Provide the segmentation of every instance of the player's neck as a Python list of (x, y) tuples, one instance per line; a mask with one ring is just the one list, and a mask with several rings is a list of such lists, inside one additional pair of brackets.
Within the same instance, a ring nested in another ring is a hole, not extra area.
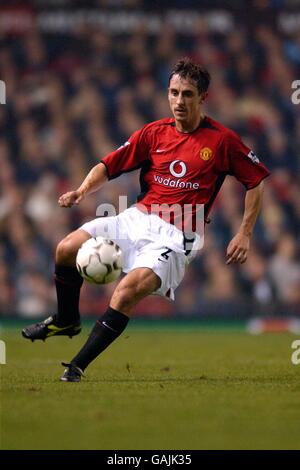
[(204, 114), (201, 114), (201, 115), (197, 117), (198, 118), (192, 121), (179, 121), (175, 119), (175, 125), (177, 130), (182, 133), (190, 133), (197, 129), (200, 125), (204, 118), (205, 117)]

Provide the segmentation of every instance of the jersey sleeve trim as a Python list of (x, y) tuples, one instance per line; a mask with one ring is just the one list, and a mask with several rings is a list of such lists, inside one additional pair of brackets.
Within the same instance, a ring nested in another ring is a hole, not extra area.
[(263, 175), (262, 176), (259, 181), (255, 183), (252, 185), (245, 186), (245, 187), (247, 191), (253, 189), (259, 185), (264, 179), (270, 176), (270, 173)]
[(114, 178), (110, 177), (109, 171), (108, 169), (108, 165), (102, 160), (99, 162), (101, 163), (105, 166), (108, 179), (109, 180)]
[(131, 168), (127, 170), (123, 170), (118, 173), (114, 174), (115, 175), (108, 177), (109, 181), (119, 177), (120, 176), (124, 174), (129, 173), (136, 170), (140, 169), (143, 162), (140, 163), (140, 164), (135, 167)]

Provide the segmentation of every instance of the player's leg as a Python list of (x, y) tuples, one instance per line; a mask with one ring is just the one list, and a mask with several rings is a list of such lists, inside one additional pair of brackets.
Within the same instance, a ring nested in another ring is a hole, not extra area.
[(132, 315), (133, 308), (141, 299), (154, 292), (161, 286), (161, 280), (157, 274), (152, 269), (145, 267), (141, 267), (133, 270), (122, 279), (116, 288), (111, 298), (110, 307), (114, 309), (122, 312), (129, 317)]
[(61, 380), (78, 382), (85, 368), (121, 334), (126, 327), (135, 305), (143, 298), (159, 289), (162, 280), (159, 277), (152, 269), (141, 267), (130, 271), (120, 282), (115, 290), (111, 300), (110, 305), (105, 313), (96, 323), (89, 336), (88, 340), (79, 352), (72, 360), (70, 364), (65, 364), (67, 367)]
[(71, 337), (80, 332), (79, 300), (80, 290), (83, 280), (77, 271), (75, 264), (77, 252), (80, 246), (87, 240), (92, 237), (103, 236), (108, 238), (116, 232), (117, 221), (117, 217), (104, 217), (102, 218), (97, 218), (85, 224), (75, 231), (71, 233), (58, 244), (56, 252), (55, 280), (57, 295), (58, 309), (57, 314), (48, 318), (44, 321), (23, 329), (22, 334), (25, 338), (33, 340), (38, 339), (45, 339), (51, 336), (67, 335)]
[(91, 235), (80, 228), (67, 236), (57, 245), (55, 260), (55, 281), (57, 297), (57, 313), (56, 317), (57, 321), (60, 325), (66, 325), (80, 322), (79, 304), (80, 292), (83, 280), (76, 267), (76, 258), (78, 250), (83, 243), (91, 237)]
[(44, 321), (30, 326), (22, 330), (22, 334), (25, 338), (33, 340), (40, 339), (44, 340), (48, 337), (66, 335), (71, 337), (81, 332), (80, 322), (79, 305), (80, 290), (83, 282), (83, 280), (76, 268), (76, 257), (79, 247), (92, 236), (82, 229), (78, 229), (67, 236), (59, 243), (56, 250), (55, 281), (57, 296), (57, 314), (48, 318)]

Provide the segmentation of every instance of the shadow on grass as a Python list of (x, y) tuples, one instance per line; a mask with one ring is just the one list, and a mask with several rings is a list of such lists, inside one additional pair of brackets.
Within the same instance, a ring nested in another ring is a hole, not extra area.
[(204, 375), (193, 377), (165, 377), (143, 378), (122, 378), (92, 379), (87, 378), (83, 381), (86, 383), (163, 383), (169, 382), (172, 383), (195, 383), (218, 384), (216, 385), (225, 384), (238, 384), (236, 385), (245, 384), (279, 384), (284, 385), (292, 382), (296, 382), (297, 378), (292, 374), (287, 374), (283, 376), (281, 375), (268, 377), (264, 376), (233, 376), (215, 377)]

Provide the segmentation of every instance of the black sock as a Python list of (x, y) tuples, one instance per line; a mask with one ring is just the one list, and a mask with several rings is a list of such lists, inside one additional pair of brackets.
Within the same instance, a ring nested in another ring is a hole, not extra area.
[(83, 370), (87, 367), (90, 362), (92, 361), (114, 341), (125, 329), (130, 318), (118, 311), (108, 306), (106, 313), (97, 321), (92, 330), (87, 341), (78, 354), (72, 359), (71, 363)]
[(67, 266), (56, 264), (55, 267), (55, 276), (54, 274), (57, 296), (57, 313), (56, 318), (58, 323), (62, 325), (66, 325), (80, 322), (79, 303), (80, 291), (83, 281), (83, 279), (75, 267)]

